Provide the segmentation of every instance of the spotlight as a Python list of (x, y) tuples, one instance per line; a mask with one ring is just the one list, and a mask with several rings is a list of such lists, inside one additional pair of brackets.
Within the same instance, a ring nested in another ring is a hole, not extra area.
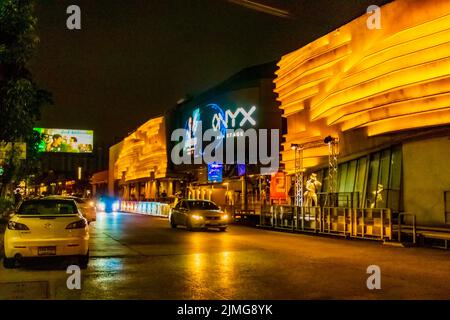
[(328, 136), (324, 139), (324, 143), (327, 144), (331, 142), (335, 141), (335, 137), (334, 139), (332, 136)]
[(291, 144), (291, 149), (294, 150), (298, 149), (299, 148), (299, 144)]

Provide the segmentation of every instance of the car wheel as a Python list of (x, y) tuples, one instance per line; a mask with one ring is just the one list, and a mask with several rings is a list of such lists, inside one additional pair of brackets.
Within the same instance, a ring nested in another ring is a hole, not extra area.
[(186, 225), (187, 230), (192, 231), (193, 229), (190, 219), (188, 219)]
[(3, 264), (4, 268), (9, 269), (14, 268), (16, 264), (16, 260), (13, 258), (6, 258), (6, 256), (3, 260)]
[(170, 220), (170, 223), (171, 227), (175, 229), (176, 227), (177, 229), (177, 225), (174, 221), (172, 217)]
[(225, 232), (227, 229), (227, 227), (221, 227), (218, 229), (222, 232)]
[(89, 250), (86, 255), (82, 256), (79, 257), (79, 264), (81, 269), (86, 269), (88, 265), (89, 261)]

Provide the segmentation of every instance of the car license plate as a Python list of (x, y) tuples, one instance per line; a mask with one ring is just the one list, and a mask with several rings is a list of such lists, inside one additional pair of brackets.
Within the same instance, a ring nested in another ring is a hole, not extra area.
[(47, 256), (56, 255), (56, 246), (50, 246), (48, 247), (38, 247), (38, 255), (41, 256)]

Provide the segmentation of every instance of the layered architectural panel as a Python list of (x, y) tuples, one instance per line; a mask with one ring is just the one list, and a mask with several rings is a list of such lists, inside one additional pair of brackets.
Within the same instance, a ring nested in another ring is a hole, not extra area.
[(124, 139), (120, 152), (114, 166), (114, 180), (120, 180), (123, 182), (136, 180), (146, 178), (162, 178), (166, 176), (167, 166), (167, 156), (165, 136), (165, 126), (164, 117), (160, 117), (149, 120), (134, 132)]
[[(432, 1), (410, 0), (390, 3), (381, 8), (381, 29), (370, 29), (366, 26), (369, 15), (364, 15), (298, 50), (284, 56), (278, 64), (279, 68), (275, 82), (278, 96), (283, 114), (288, 120), (288, 133), (285, 140), (283, 156), (287, 171), (292, 171), (294, 155), (289, 146), (293, 143), (306, 143), (332, 135), (339, 136), (348, 131), (362, 128), (366, 137), (370, 137), (413, 129), (450, 124), (450, 1)], [(313, 153), (310, 160), (305, 154), (305, 167), (312, 166), (319, 162), (317, 157), (323, 156), (323, 149)]]

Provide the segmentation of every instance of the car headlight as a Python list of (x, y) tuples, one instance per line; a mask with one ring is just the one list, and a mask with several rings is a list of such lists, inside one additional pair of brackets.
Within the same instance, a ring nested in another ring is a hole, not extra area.
[(89, 206), (94, 207), (95, 207), (95, 202), (93, 201), (89, 201)]
[(9, 221), (7, 226), (9, 230), (29, 230), (29, 228), (24, 224), (12, 221)]
[(228, 220), (229, 218), (228, 214), (224, 214), (223, 216), (222, 214), (222, 220)]
[(103, 202), (98, 202), (97, 207), (98, 205), (98, 210), (103, 211), (105, 211), (106, 207), (105, 203)]
[(193, 215), (190, 217), (194, 220), (198, 220), (196, 221), (201, 220), (204, 218), (202, 216), (198, 215)]

